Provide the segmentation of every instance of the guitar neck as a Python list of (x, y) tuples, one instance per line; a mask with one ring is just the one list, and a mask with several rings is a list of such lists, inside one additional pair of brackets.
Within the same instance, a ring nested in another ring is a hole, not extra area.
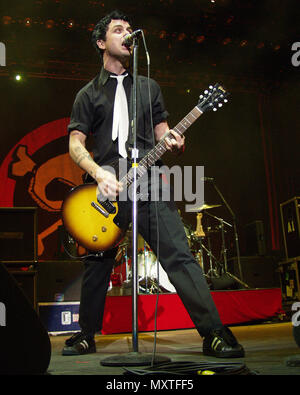
[[(137, 170), (138, 176), (144, 175), (150, 167), (154, 165), (157, 160), (161, 158), (166, 151), (165, 140), (167, 138), (173, 138), (172, 132), (167, 132), (163, 137), (151, 151), (140, 161)], [(172, 129), (180, 135), (183, 135), (188, 128), (204, 113), (196, 106)], [(133, 173), (132, 168), (121, 181), (121, 183), (126, 184), (128, 187), (133, 181)]]

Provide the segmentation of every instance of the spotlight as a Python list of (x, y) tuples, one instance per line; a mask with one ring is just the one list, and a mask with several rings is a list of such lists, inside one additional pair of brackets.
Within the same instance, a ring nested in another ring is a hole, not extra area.
[(223, 41), (223, 45), (226, 45), (231, 43), (232, 42), (231, 38), (227, 37), (229, 38), (225, 38)]
[(72, 29), (75, 25), (74, 19), (73, 21), (72, 19), (67, 22), (67, 27), (68, 29)]
[(4, 25), (8, 25), (12, 23), (12, 17), (8, 16), (3, 16), (2, 19), (2, 21)]
[(50, 19), (46, 21), (45, 24), (46, 29), (50, 29), (54, 27), (55, 23), (54, 20)]
[(25, 18), (24, 21), (24, 25), (27, 27), (31, 27), (32, 22), (31, 18)]
[(16, 74), (15, 76), (15, 80), (19, 82), (22, 81), (22, 75), (20, 74)]
[(178, 41), (183, 41), (186, 37), (187, 39), (187, 35), (184, 33), (180, 33), (178, 36)]
[(248, 41), (247, 40), (243, 40), (240, 42), (240, 46), (243, 47), (247, 46), (248, 45)]
[(201, 43), (204, 42), (205, 38), (205, 36), (203, 35), (199, 35), (201, 36), (197, 36), (196, 41), (197, 43)]

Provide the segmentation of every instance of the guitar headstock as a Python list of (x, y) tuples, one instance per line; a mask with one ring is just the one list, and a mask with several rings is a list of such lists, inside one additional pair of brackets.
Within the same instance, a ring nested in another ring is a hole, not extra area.
[(221, 85), (217, 83), (213, 87), (212, 85), (199, 96), (199, 101), (197, 106), (202, 113), (210, 110), (217, 111), (217, 109), (223, 106), (223, 104), (228, 102), (227, 97), (229, 95), (226, 91)]

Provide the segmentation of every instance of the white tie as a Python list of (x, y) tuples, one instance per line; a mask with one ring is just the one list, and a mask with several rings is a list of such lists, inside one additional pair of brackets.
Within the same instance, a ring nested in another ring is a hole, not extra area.
[(114, 76), (111, 75), (112, 78), (116, 78), (118, 82), (115, 95), (114, 107), (113, 122), (112, 135), (112, 139), (114, 142), (118, 136), (118, 142), (119, 154), (125, 158), (127, 157), (127, 153), (125, 144), (127, 140), (128, 136), (129, 119), (128, 114), (128, 106), (127, 99), (125, 91), (123, 84), (123, 79), (129, 74), (124, 74), (126, 75)]

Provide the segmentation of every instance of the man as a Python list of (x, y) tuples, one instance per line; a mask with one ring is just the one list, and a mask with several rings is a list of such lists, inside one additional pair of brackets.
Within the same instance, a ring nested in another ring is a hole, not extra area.
[[(112, 173), (102, 167), (117, 158), (128, 156), (124, 142), (128, 137), (128, 125), (123, 132), (116, 122), (122, 111), (115, 100), (121, 89), (125, 90), (127, 100), (125, 114), (128, 118), (131, 90), (133, 79), (128, 68), (131, 51), (124, 43), (124, 37), (133, 31), (128, 17), (118, 11), (114, 11), (100, 20), (93, 31), (92, 42), (102, 57), (103, 65), (100, 74), (79, 91), (75, 100), (68, 129), (69, 133), (69, 151), (73, 160), (95, 180), (101, 193), (106, 197), (118, 195), (123, 190), (123, 186)], [(138, 230), (157, 256), (157, 244), (159, 248), (159, 260), (187, 310), (199, 333), (204, 338), (203, 351), (206, 355), (212, 355), (218, 357), (243, 357), (244, 351), (229, 329), (223, 326), (204, 277), (202, 270), (190, 252), (182, 222), (173, 201), (158, 201), (155, 208), (155, 202), (149, 201), (139, 201)], [(84, 354), (96, 351), (94, 336), (96, 332), (101, 330), (105, 299), (116, 252), (115, 249), (105, 252), (102, 257), (87, 258), (85, 262), (85, 272), (83, 277), (79, 321), (81, 332), (69, 338), (63, 351), (64, 355)], [(139, 75), (137, 97), (139, 106), (137, 125), (137, 146), (140, 152), (148, 152), (153, 146), (151, 121), (153, 124), (155, 138), (158, 142), (169, 129), (167, 121), (168, 114), (165, 108), (160, 88), (154, 80), (150, 79), (151, 102), (152, 116), (148, 115), (150, 107), (146, 78)], [(165, 140), (166, 148), (171, 151), (183, 150), (184, 138), (171, 130), (173, 138)], [(86, 148), (86, 140), (90, 132), (94, 138), (93, 159)], [(120, 86), (116, 79), (122, 79)], [(157, 234), (158, 228), (159, 244)]]

